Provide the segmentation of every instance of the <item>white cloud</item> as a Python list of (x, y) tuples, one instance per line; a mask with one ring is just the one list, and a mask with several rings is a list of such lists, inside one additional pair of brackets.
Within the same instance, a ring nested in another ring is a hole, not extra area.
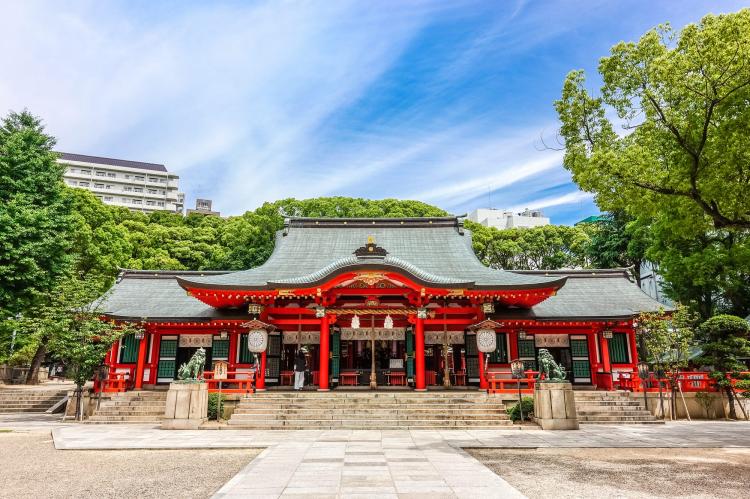
[(509, 211), (521, 211), (526, 208), (537, 209), (541, 209), (584, 202), (593, 198), (593, 194), (591, 193), (580, 191), (574, 191), (562, 195), (538, 199), (533, 199), (527, 202), (509, 208)]

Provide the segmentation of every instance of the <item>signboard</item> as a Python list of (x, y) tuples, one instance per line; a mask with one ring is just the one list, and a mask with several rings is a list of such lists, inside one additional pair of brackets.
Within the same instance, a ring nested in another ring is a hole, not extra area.
[(460, 344), (464, 344), (465, 340), (465, 336), (463, 331), (449, 331), (445, 332), (439, 331), (427, 331), (425, 334), (425, 344), (437, 344), (442, 345), (447, 337), (447, 344), (451, 345)]
[(228, 372), (228, 362), (222, 360), (218, 360), (213, 363), (213, 370), (214, 372), (213, 379), (220, 380), (226, 380)]
[(373, 339), (380, 341), (382, 340), (391, 341), (401, 341), (405, 340), (405, 328), (394, 328), (390, 329), (384, 328), (341, 328), (341, 341), (357, 340), (366, 341)]
[(534, 334), (535, 343), (536, 347), (543, 348), (567, 348), (570, 346), (569, 337), (567, 334)]
[(213, 336), (209, 334), (180, 334), (179, 337), (179, 341), (178, 346), (181, 348), (194, 348), (199, 347), (208, 348), (212, 347)]

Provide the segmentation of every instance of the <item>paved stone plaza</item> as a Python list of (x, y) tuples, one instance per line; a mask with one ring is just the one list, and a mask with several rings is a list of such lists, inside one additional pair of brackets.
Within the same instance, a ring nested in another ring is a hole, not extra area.
[(374, 496), (381, 497), (428, 496), (433, 497), (522, 497), (518, 491), (463, 450), (464, 447), (535, 448), (689, 448), (750, 447), (750, 423), (694, 422), (661, 425), (583, 426), (580, 431), (552, 432), (538, 430), (370, 431), (344, 430), (316, 431), (267, 431), (245, 430), (219, 431), (164, 431), (151, 426), (116, 426), (70, 425), (52, 428), (56, 449), (175, 449), (198, 448), (245, 448), (264, 447), (264, 451), (218, 491), (215, 497), (338, 497)]

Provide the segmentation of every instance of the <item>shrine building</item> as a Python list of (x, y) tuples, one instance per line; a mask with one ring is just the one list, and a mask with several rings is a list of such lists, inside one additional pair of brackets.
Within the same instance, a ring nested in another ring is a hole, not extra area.
[[(545, 347), (565, 369), (573, 386), (611, 390), (622, 372), (633, 373), (638, 360), (633, 320), (642, 311), (657, 311), (661, 305), (640, 290), (626, 269), (531, 271), (505, 271), (485, 267), (473, 252), (470, 232), (457, 217), (379, 219), (290, 218), (276, 236), (275, 250), (262, 266), (242, 271), (122, 271), (115, 285), (103, 299), (102, 308), (109, 320), (143, 323), (144, 337), (126, 336), (115, 344), (105, 360), (111, 371), (127, 380), (129, 389), (157, 388), (174, 380), (180, 365), (187, 361), (200, 346), (206, 350), (208, 372), (217, 360), (226, 360), (231, 380), (254, 379), (255, 389), (291, 389), (295, 353), (300, 349), (306, 354), (309, 384), (322, 391), (343, 387), (410, 387), (419, 391), (447, 386), (488, 387), (488, 377), (509, 376), (510, 360), (521, 359), (530, 373), (536, 370), (537, 350)], [(248, 333), (256, 322), (268, 325), (268, 345), (258, 356), (249, 350)], [(493, 329), (496, 335), (496, 349), (486, 355), (477, 349), (476, 329)]]

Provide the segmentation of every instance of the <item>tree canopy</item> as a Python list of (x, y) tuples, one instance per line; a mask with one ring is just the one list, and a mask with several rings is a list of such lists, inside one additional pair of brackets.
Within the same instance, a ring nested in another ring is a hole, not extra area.
[(601, 59), (598, 68), (602, 83), (598, 95), (587, 90), (584, 71), (572, 71), (565, 80), (561, 97), (555, 104), (561, 123), (560, 133), (565, 145), (564, 165), (582, 189), (595, 193), (597, 204), (604, 210), (623, 213), (649, 231), (643, 254), (657, 264), (667, 284), (667, 295), (691, 306), (706, 317), (719, 310), (744, 315), (750, 312), (750, 195), (750, 79), (750, 9), (731, 14), (705, 16), (700, 22), (676, 31), (667, 24), (648, 31), (636, 42), (622, 42), (612, 47), (610, 55)]

